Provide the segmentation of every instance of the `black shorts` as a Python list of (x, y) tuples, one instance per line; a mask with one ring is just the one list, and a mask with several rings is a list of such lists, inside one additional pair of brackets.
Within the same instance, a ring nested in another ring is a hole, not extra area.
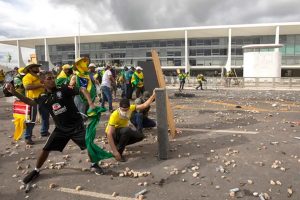
[(43, 149), (43, 150), (48, 151), (58, 151), (62, 152), (65, 147), (69, 141), (70, 139), (79, 146), (81, 150), (87, 149), (86, 148), (85, 137), (86, 131), (83, 124), (80, 125), (69, 131), (63, 131), (59, 129), (55, 128), (51, 135), (49, 137)]

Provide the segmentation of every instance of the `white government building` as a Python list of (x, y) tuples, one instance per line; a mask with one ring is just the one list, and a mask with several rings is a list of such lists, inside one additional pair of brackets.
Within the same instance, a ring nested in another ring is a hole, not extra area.
[(80, 56), (85, 56), (90, 58), (91, 62), (101, 65), (108, 63), (116, 63), (120, 65), (136, 65), (138, 61), (151, 61), (151, 49), (156, 49), (159, 54), (163, 70), (167, 73), (174, 73), (176, 69), (180, 68), (190, 72), (192, 75), (201, 72), (209, 76), (217, 72), (219, 73), (225, 68), (230, 69), (234, 69), (239, 76), (250, 77), (300, 77), (300, 22), (283, 23), (250, 24), (236, 25), (208, 26), (144, 30), (103, 33), (81, 35), (59, 36), (10, 39), (0, 40), (0, 43), (15, 46), (18, 48), (19, 67), (25, 65), (22, 56), (20, 47), (35, 48), (38, 61), (48, 66), (61, 65), (67, 63), (73, 63), (75, 59)]

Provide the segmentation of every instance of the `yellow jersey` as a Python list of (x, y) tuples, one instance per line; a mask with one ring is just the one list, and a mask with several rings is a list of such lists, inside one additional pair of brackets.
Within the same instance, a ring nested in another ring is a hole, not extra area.
[(107, 133), (109, 128), (109, 124), (110, 126), (114, 126), (116, 128), (120, 128), (127, 127), (131, 116), (132, 112), (136, 110), (136, 105), (130, 105), (128, 113), (128, 117), (122, 117), (120, 114), (118, 109), (113, 112), (110, 116), (107, 127), (106, 128), (105, 132)]
[[(23, 85), (26, 89), (26, 86), (30, 85), (34, 85), (41, 84), (40, 80), (38, 76), (35, 76), (30, 73), (27, 73), (23, 78), (22, 80), (23, 84)], [(44, 92), (45, 91), (44, 88), (37, 88), (39, 89), (30, 90), (26, 90), (26, 97), (31, 98), (31, 99), (38, 98), (40, 94)]]

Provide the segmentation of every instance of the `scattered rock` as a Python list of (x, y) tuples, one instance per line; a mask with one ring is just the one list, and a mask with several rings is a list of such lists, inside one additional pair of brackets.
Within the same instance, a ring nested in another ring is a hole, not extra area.
[(258, 192), (253, 192), (253, 196), (257, 197), (258, 196)]
[(114, 197), (118, 196), (118, 193), (114, 192), (112, 194), (113, 198)]
[(195, 178), (199, 176), (200, 173), (198, 172), (194, 172), (192, 176)]
[(83, 190), (83, 187), (81, 186), (76, 186), (75, 190), (78, 191)]
[(288, 197), (291, 197), (293, 193), (293, 192), (292, 188), (288, 188), (287, 190), (288, 194)]
[(52, 182), (49, 186), (49, 189), (52, 189), (58, 186), (57, 184), (53, 183)]
[(16, 174), (12, 175), (12, 178), (17, 178), (18, 176), (19, 175)]

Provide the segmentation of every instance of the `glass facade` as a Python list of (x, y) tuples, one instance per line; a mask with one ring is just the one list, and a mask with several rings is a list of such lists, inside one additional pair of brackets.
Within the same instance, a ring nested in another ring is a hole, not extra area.
[[(116, 63), (123, 65), (136, 65), (138, 61), (144, 61), (151, 60), (151, 49), (155, 49), (158, 51), (161, 61), (162, 66), (183, 66), (185, 62), (185, 43), (184, 38), (180, 39), (156, 40), (125, 41), (93, 43), (84, 43), (80, 44), (80, 50), (81, 56), (86, 56), (90, 58), (93, 63), (100, 64), (104, 64), (105, 62)], [(223, 66), (226, 64), (228, 51), (228, 37), (221, 37), (217, 38), (188, 38), (188, 58), (190, 66)], [(275, 35), (270, 36), (258, 36), (232, 37), (231, 53), (232, 57), (232, 61), (231, 62), (233, 66), (239, 66), (243, 65), (243, 53), (242, 46), (249, 44), (275, 44)], [(279, 50), (282, 52), (282, 65), (300, 65), (300, 35), (280, 35), (280, 43), (285, 46)], [(69, 44), (65, 45), (49, 45), (49, 51), (50, 59), (53, 64), (59, 64), (72, 63), (75, 58), (75, 48), (74, 44)], [(42, 61), (45, 60), (45, 55), (44, 46), (36, 46), (36, 52), (38, 60)]]

